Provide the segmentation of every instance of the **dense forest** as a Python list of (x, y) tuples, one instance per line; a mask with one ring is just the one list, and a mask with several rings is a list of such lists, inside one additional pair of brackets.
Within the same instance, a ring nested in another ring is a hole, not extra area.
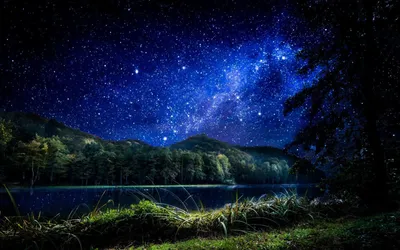
[(0, 123), (1, 160), (0, 177), (2, 182), (30, 185), (58, 185), (62, 184), (75, 185), (121, 185), (144, 184), (222, 184), (245, 183), (259, 184), (272, 183), (318, 182), (324, 175), (321, 171), (313, 169), (310, 163), (290, 155), (285, 155), (282, 150), (271, 148), (258, 148), (259, 152), (252, 154), (255, 148), (240, 149), (219, 141), (209, 138), (205, 135), (199, 135), (191, 137), (170, 147), (154, 147), (138, 140), (112, 141), (106, 141), (99, 138), (68, 127), (54, 120), (49, 120), (33, 114), (15, 113), (2, 113)]

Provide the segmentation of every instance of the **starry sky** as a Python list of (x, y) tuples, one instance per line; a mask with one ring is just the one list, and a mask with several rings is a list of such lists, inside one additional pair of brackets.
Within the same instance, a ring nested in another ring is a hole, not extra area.
[(99, 136), (105, 139), (118, 140), (130, 138), (142, 140), (154, 146), (166, 146), (200, 133), (233, 144), (252, 146), (270, 145), (281, 148), (292, 139), (294, 134), (302, 125), (302, 111), (298, 110), (287, 117), (283, 117), (283, 104), (286, 99), (301, 89), (316, 76), (299, 77), (295, 71), (302, 63), (294, 57), (304, 43), (316, 39), (307, 30), (307, 25), (294, 14), (296, 6), (287, 1), (209, 1), (155, 1), (151, 0), (131, 1), (114, 0), (98, 1), (30, 1), (7, 0), (3, 9), (0, 102), (0, 110), (31, 112), (50, 118), (54, 118), (68, 125)]

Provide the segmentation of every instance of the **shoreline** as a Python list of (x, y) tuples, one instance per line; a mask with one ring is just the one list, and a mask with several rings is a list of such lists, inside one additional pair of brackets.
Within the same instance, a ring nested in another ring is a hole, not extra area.
[[(289, 183), (284, 184), (224, 184), (198, 184), (176, 185), (99, 185), (77, 186), (70, 186), (66, 185), (54, 186), (34, 186), (32, 189), (36, 190), (47, 189), (118, 189), (141, 188), (219, 188), (217, 187), (226, 188), (233, 188), (231, 189), (240, 188), (251, 188), (274, 187), (281, 188), (304, 187), (314, 187), (319, 184), (317, 183), (297, 184), (293, 183), (293, 184)], [(9, 186), (8, 188), (10, 191), (15, 190), (31, 190), (32, 187), (20, 186)], [(5, 188), (1, 186), (0, 192), (4, 191), (5, 193)]]
[[(42, 249), (52, 249), (56, 246), (63, 249), (115, 249), (137, 247), (144, 249), (237, 249), (258, 249), (262, 246), (266, 249), (284, 249), (296, 247), (296, 249), (309, 249), (344, 246), (350, 241), (352, 246), (365, 244), (357, 238), (370, 230), (373, 236), (377, 232), (384, 235), (391, 234), (387, 241), (396, 245), (396, 238), (400, 233), (400, 211), (376, 214), (354, 207), (353, 200), (337, 202), (334, 198), (328, 202), (311, 201), (293, 194), (254, 201), (237, 201), (219, 209), (191, 211), (172, 206), (144, 200), (127, 208), (107, 209), (103, 204), (99, 204), (86, 215), (76, 216), (74, 210), (66, 220), (58, 218), (48, 219), (33, 215), (8, 217), (4, 218), (0, 227), (0, 248), (9, 249), (25, 249), (39, 244)], [(330, 241), (340, 239), (340, 243), (330, 245)], [(234, 248), (225, 248), (226, 244)], [(309, 241), (310, 237), (317, 241)]]

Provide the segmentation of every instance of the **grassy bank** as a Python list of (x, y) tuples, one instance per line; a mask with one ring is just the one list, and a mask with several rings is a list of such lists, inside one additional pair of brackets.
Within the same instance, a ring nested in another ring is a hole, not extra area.
[[(327, 217), (349, 214), (352, 205), (342, 202), (311, 202), (294, 194), (288, 194), (278, 197), (267, 197), (260, 199), (247, 200), (239, 202), (239, 200), (218, 210), (206, 211), (199, 205), (198, 211), (191, 211), (145, 200), (129, 208), (115, 209), (103, 209), (104, 205), (98, 204), (91, 213), (79, 218), (74, 217), (74, 210), (67, 219), (51, 218), (43, 218), (39, 216), (22, 216), (3, 218), (0, 224), (0, 249), (84, 249), (135, 246), (183, 241), (198, 238), (217, 239), (221, 240), (194, 240), (173, 245), (167, 245), (153, 246), (163, 249), (191, 249), (208, 249), (212, 246), (217, 249), (228, 249), (237, 245), (246, 249), (259, 245), (284, 246), (286, 241), (293, 242), (300, 246), (307, 243), (307, 238), (313, 242), (313, 235), (321, 232), (321, 241), (331, 235), (348, 231), (339, 226), (340, 222), (331, 225), (325, 221)], [(327, 235), (316, 229), (321, 226), (328, 226)], [(271, 232), (256, 235), (250, 232)], [(345, 219), (342, 224), (351, 227)], [(273, 231), (278, 229), (290, 231)], [(241, 236), (237, 238), (228, 238), (233, 236)], [(257, 244), (247, 246), (240, 244)], [(257, 237), (257, 241), (250, 237)]]
[(206, 211), (199, 205), (199, 210), (195, 212), (145, 200), (129, 208), (104, 210), (100, 204), (88, 215), (75, 219), (72, 211), (68, 218), (63, 220), (56, 218), (49, 219), (38, 216), (31, 216), (3, 218), (0, 227), (0, 249), (36, 247), (40, 249), (53, 248), (58, 245), (67, 248), (79, 248), (102, 247), (127, 244), (141, 244), (145, 242), (161, 242), (175, 240), (180, 240), (198, 237), (215, 237), (242, 234), (248, 232), (292, 225), (297, 222), (314, 219), (319, 216), (319, 208), (305, 199), (289, 193), (280, 197), (272, 197), (255, 200), (237, 201), (218, 210)]
[(231, 249), (400, 249), (400, 212), (396, 213), (389, 213), (366, 217), (358, 218), (342, 218), (334, 220), (323, 220), (311, 221), (289, 228), (282, 230), (274, 230), (270, 232), (252, 233), (240, 236), (217, 239), (196, 239), (180, 242), (174, 244), (168, 243), (157, 245), (151, 245), (147, 244), (136, 249), (147, 250), (173, 250), (178, 249), (205, 250), (212, 249), (216, 250)]

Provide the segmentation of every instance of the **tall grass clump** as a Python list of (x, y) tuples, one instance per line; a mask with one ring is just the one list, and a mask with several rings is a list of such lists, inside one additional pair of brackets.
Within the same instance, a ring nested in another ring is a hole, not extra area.
[(5, 223), (0, 228), (0, 249), (8, 249), (27, 248), (32, 247), (42, 249), (66, 249), (79, 249), (95, 247), (103, 247), (135, 243), (169, 241), (191, 238), (200, 236), (204, 237), (236, 235), (254, 231), (292, 225), (300, 221), (314, 218), (319, 215), (309, 201), (304, 197), (298, 197), (295, 193), (287, 192), (282, 195), (264, 197), (257, 199), (248, 199), (241, 201), (237, 194), (235, 202), (216, 210), (206, 211), (200, 204), (198, 211), (188, 211), (182, 200), (183, 208), (176, 207), (152, 200), (143, 199), (138, 203), (125, 208), (108, 208), (104, 205), (97, 204), (93, 211), (79, 218), (63, 220), (59, 218), (47, 219), (33, 216), (4, 218)]

